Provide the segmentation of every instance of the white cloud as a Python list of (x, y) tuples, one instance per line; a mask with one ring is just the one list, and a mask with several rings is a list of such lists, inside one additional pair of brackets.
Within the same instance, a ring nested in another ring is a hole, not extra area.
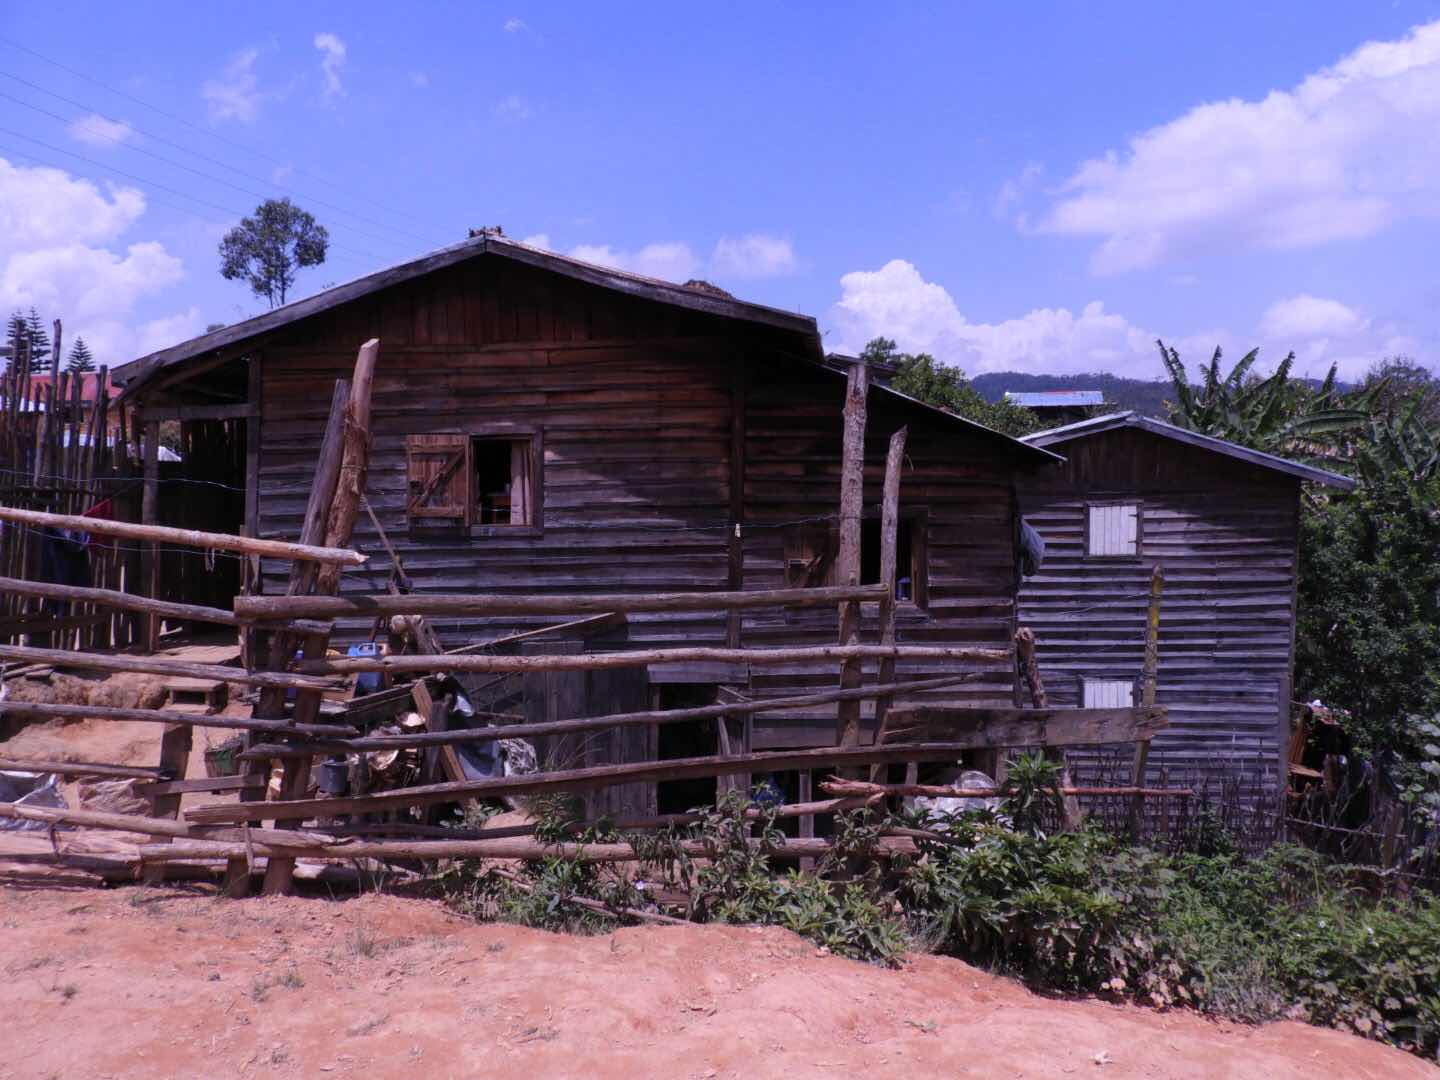
[(571, 257), (581, 260), (671, 282), (682, 282), (693, 277), (701, 263), (687, 244), (676, 242), (648, 244), (634, 252), (618, 251), (607, 245), (578, 245), (568, 252)]
[(1076, 313), (1064, 308), (1041, 308), (999, 323), (977, 323), (965, 318), (944, 286), (925, 280), (913, 264), (895, 258), (876, 271), (855, 271), (841, 277), (841, 297), (832, 310), (832, 337), (827, 339), (827, 349), (858, 352), (870, 338), (883, 335), (894, 339), (903, 351), (927, 351), (943, 362), (963, 368), (969, 375), (990, 371), (1082, 372), (1104, 370), (1139, 377), (1158, 375), (1158, 355), (1153, 344), (1155, 336), (1093, 301)]
[(209, 118), (212, 124), (233, 119), (246, 124), (253, 123), (257, 117), (262, 97), (254, 67), (259, 54), (257, 49), (250, 48), (237, 53), (226, 66), (220, 77), (205, 82), (200, 93), (207, 104)]
[(272, 182), (278, 185), (286, 183), (293, 175), (295, 170), (293, 164), (286, 163), (275, 167), (272, 171)]
[(429, 74), (424, 71), (417, 70), (409, 72), (409, 79), (413, 86), (420, 88), (427, 88), (430, 84)]
[(715, 273), (721, 276), (740, 278), (764, 278), (782, 276), (794, 273), (799, 267), (790, 240), (761, 233), (751, 233), (738, 237), (722, 237), (717, 243), (711, 258), (711, 265)]
[[(145, 212), (144, 196), (132, 189), (113, 187), (106, 192), (57, 168), (22, 168), (0, 158), (0, 311), (35, 306), (47, 317), (61, 317), (69, 340), (82, 335), (102, 362), (119, 363), (139, 355), (134, 349), (156, 323), (132, 329), (128, 317), (138, 302), (179, 282), (185, 274), (181, 261), (156, 241), (137, 241), (117, 251), (111, 247)], [(173, 316), (171, 328), (182, 328)]]
[(1440, 21), (1416, 28), (1400, 40), (1368, 43), (1289, 90), (1275, 90), (1259, 101), (1231, 100), (1200, 105), (1183, 116), (1134, 137), (1125, 150), (1087, 161), (1063, 184), (1038, 228), (1053, 233), (1100, 238), (1090, 264), (1097, 273), (1113, 273), (1151, 266), (1177, 256), (1238, 248), (1291, 249), (1371, 235), (1402, 219), (1440, 214), (1440, 142), (1433, 137), (1440, 122)]
[(1009, 217), (1013, 207), (1024, 199), (1027, 195), (1038, 183), (1043, 174), (1043, 167), (1038, 163), (1031, 162), (1026, 164), (1017, 177), (1006, 179), (998, 190), (992, 205), (992, 213), (998, 219), (1005, 219)]
[(70, 123), (66, 129), (71, 138), (91, 146), (105, 147), (119, 145), (132, 137), (134, 132), (128, 123), (109, 119), (98, 114), (91, 113)]
[(507, 33), (515, 34), (529, 29), (528, 25), (519, 17), (513, 16), (506, 19), (503, 25), (503, 30)]
[(525, 245), (545, 250), (553, 250), (549, 234), (545, 233), (538, 233), (524, 237), (520, 242)]
[(1302, 294), (1276, 301), (1265, 311), (1260, 324), (1260, 332), (1267, 337), (1304, 339), (1320, 337), (1350, 337), (1366, 329), (1368, 322), (1358, 311), (1336, 300)]
[(347, 46), (336, 34), (329, 32), (320, 32), (315, 34), (313, 41), (315, 48), (321, 52), (321, 68), (324, 80), (323, 98), (328, 102), (345, 95), (345, 90), (341, 78), (341, 72), (345, 65), (347, 57)]
[(530, 119), (534, 113), (532, 106), (524, 99), (518, 95), (511, 94), (494, 105), (492, 112), (498, 119), (514, 122), (520, 122)]

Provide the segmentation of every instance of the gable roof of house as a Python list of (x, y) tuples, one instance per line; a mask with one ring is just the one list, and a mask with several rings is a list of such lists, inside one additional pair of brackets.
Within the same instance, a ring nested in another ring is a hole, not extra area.
[[(712, 286), (702, 288), (667, 282), (590, 263), (523, 244), (492, 231), (482, 231), (464, 241), (334, 287), (132, 361), (111, 371), (112, 380), (131, 395), (160, 371), (197, 358), (226, 352), (236, 354), (254, 339), (372, 293), (484, 255), (496, 255), (622, 294), (767, 327), (796, 336), (797, 358), (832, 372), (837, 369), (826, 363), (815, 318), (737, 299)], [(1058, 455), (893, 390), (877, 380), (872, 388), (964, 427), (1000, 439), (1032, 463), (1062, 461)]]
[(1093, 418), (1023, 436), (1021, 441), (1037, 446), (1046, 447), (1061, 445), (1077, 439), (1125, 428), (1134, 428), (1165, 438), (1231, 457), (1258, 466), (1343, 490), (1353, 490), (1357, 483), (1353, 478), (1248, 448), (1229, 441), (1185, 429), (1133, 411), (1124, 411)]

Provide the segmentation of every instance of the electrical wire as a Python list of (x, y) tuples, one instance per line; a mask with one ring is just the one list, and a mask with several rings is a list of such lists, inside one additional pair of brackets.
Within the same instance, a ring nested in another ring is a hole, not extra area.
[[(185, 171), (212, 182), (218, 183), (252, 197), (264, 200), (270, 198), (268, 194), (245, 187), (130, 143), (119, 143), (123, 148)], [(93, 122), (92, 117), (66, 117), (0, 90), (0, 99), (7, 100), (68, 125)], [(370, 224), (392, 231), (428, 246), (439, 246), (417, 235), (394, 230), (389, 226), (355, 214), (326, 201), (307, 195), (308, 201), (357, 218)], [(223, 168), (234, 169), (222, 161), (191, 151), (180, 145), (138, 128), (131, 128), (137, 133), (219, 165)], [(346, 226), (358, 233), (387, 244), (399, 244), (403, 241), (369, 232), (352, 225)], [(241, 175), (268, 186), (282, 187), (272, 181), (267, 181), (235, 169)], [(104, 116), (92, 110), (92, 116), (115, 123), (125, 123)], [(30, 85), (34, 85), (0, 70), (2, 75)], [(58, 95), (54, 95), (64, 101), (70, 101)]]
[[(227, 145), (281, 167), (291, 167), (291, 163), (285, 162), (262, 151), (229, 138), (152, 104), (128, 92), (109, 85), (82, 71), (69, 66), (1, 34), (0, 41), (67, 73), (119, 97), (124, 98), (174, 122)], [(396, 216), (423, 223), (418, 217), (377, 202), (364, 196), (356, 195), (358, 199)], [(299, 167), (294, 167), (297, 173), (309, 176), (333, 188), (339, 188), (333, 180)]]

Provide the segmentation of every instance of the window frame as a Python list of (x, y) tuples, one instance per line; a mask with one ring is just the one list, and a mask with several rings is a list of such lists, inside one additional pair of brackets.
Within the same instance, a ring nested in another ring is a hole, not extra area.
[[(434, 431), (409, 433), (406, 437), (406, 518), (409, 531), (420, 533), (463, 533), (470, 538), (542, 536), (544, 524), (544, 431), (539, 426), (510, 423), (496, 423)], [(485, 525), (475, 522), (477, 493), (474, 488), (475, 444), (481, 441), (508, 442), (527, 442), (530, 459), (529, 521), (525, 524)], [(408, 509), (414, 448), (409, 441), (416, 436), (445, 436), (464, 440), (464, 460), (461, 467), (465, 471), (463, 516), (451, 515), (418, 514)]]
[[(897, 521), (908, 524), (910, 532), (912, 592), (909, 599), (895, 599), (897, 609), (926, 611), (929, 605), (928, 507), (902, 508)], [(799, 585), (791, 583), (790, 570), (793, 561), (789, 557), (790, 536), (782, 538), (781, 568), (783, 585), (788, 588), (807, 588), (833, 586), (836, 582), (839, 542), (837, 522), (831, 521), (826, 532), (830, 546), (831, 558), (824, 580), (814, 585)], [(882, 516), (879, 510), (862, 512), (862, 522), (880, 521)], [(798, 536), (807, 527), (808, 522), (789, 526)], [(861, 541), (863, 554), (864, 531), (862, 527)], [(901, 569), (897, 563), (897, 578)]]
[(530, 521), (524, 524), (486, 525), (478, 524), (473, 521), (475, 494), (473, 490), (467, 512), (467, 527), (470, 538), (533, 536), (543, 535), (543, 482), (544, 460), (543, 431), (538, 426), (515, 424), (488, 424), (473, 427), (464, 433), (468, 436), (467, 455), (467, 468), (474, 472), (474, 446), (477, 441), (495, 441), (522, 442), (528, 437), (530, 444)]
[[(1111, 561), (1142, 561), (1145, 554), (1145, 519), (1144, 504), (1140, 499), (1130, 498), (1114, 498), (1110, 499), (1088, 500), (1084, 503), (1083, 539), (1084, 558), (1088, 560)], [(1135, 550), (1131, 553), (1096, 554), (1091, 552), (1092, 528), (1092, 509), (1116, 507), (1135, 507)]]

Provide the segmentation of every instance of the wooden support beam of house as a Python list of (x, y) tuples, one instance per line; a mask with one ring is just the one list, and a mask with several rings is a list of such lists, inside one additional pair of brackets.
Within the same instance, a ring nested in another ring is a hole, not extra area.
[(347, 725), (329, 724), (295, 725), (281, 719), (268, 720), (164, 710), (26, 702), (7, 700), (0, 703), (0, 715), (27, 715), (52, 718), (83, 720), (88, 719), (172, 724), (179, 723), (200, 727), (282, 734), (296, 734), (320, 738), (346, 738), (356, 734), (356, 729)]
[(378, 616), (413, 615), (450, 617), (504, 615), (574, 615), (589, 614), (721, 611), (775, 606), (788, 607), (829, 605), (841, 601), (878, 601), (884, 593), (882, 585), (843, 588), (806, 588), (767, 590), (555, 596), (531, 596), (484, 594), (387, 594), (335, 596), (242, 596), (235, 599), (234, 613), (244, 621), (298, 618), (373, 618)]
[(954, 761), (964, 751), (984, 747), (1047, 744), (1076, 745), (1133, 740), (1139, 731), (1151, 729), (1163, 720), (1163, 709), (1148, 717), (1143, 710), (1113, 710), (1130, 714), (1128, 725), (1118, 715), (1099, 725), (1087, 714), (1112, 710), (1055, 710), (1046, 722), (1036, 724), (1030, 710), (1022, 722), (1014, 718), (1018, 710), (969, 710), (1002, 714), (989, 723), (972, 724), (945, 742), (900, 743), (860, 748), (823, 747), (816, 749), (739, 755), (729, 758), (707, 757), (633, 763), (479, 780), (424, 785), (363, 796), (195, 807), (184, 812), (189, 822), (212, 824), (263, 820), (301, 820), (311, 817), (374, 812), (478, 798), (586, 791), (623, 784), (709, 777), (741, 771), (762, 772), (803, 768), (860, 766), (880, 762)]
[(188, 546), (209, 550), (220, 550), (290, 560), (300, 560), (345, 565), (362, 565), (368, 557), (352, 550), (336, 549), (226, 534), (142, 524), (75, 515), (57, 514), (0, 506), (0, 521), (42, 528), (51, 528), (144, 541)]
[(1010, 656), (1009, 650), (972, 647), (841, 645), (751, 649), (730, 649), (714, 647), (678, 647), (617, 652), (508, 656), (461, 656), (446, 654), (383, 656), (301, 660), (295, 665), (298, 671), (313, 675), (344, 675), (367, 671), (398, 673), (459, 672), (512, 672), (590, 670), (683, 662), (703, 662), (745, 664), (760, 666), (832, 660), (942, 660), (954, 662), (1004, 663)]
[(0, 660), (40, 663), (63, 669), (142, 673), (196, 678), (266, 687), (325, 690), (342, 688), (343, 681), (310, 675), (281, 672), (249, 672), (239, 668), (151, 657), (103, 654), (7, 645), (0, 645)]

